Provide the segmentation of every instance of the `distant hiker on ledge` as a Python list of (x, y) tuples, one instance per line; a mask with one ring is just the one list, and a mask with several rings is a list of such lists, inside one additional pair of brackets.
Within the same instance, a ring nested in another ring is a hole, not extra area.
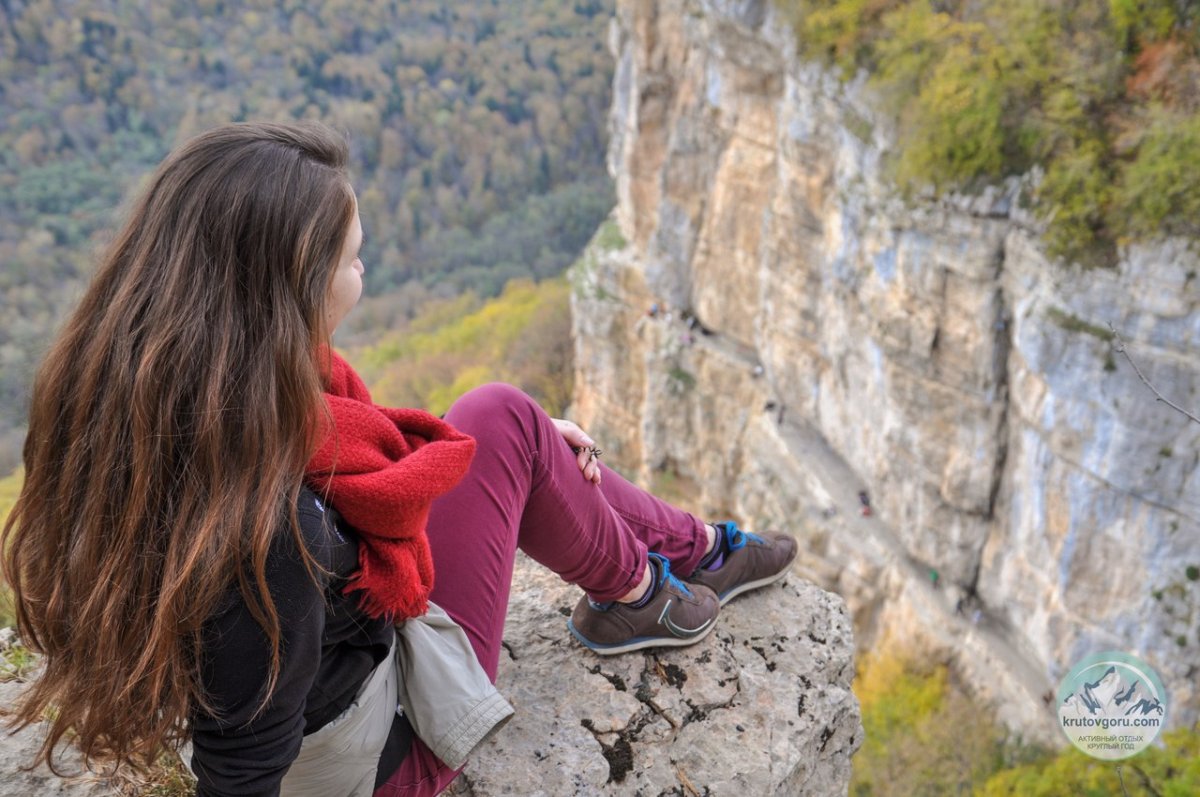
[(584, 591), (567, 625), (576, 639), (599, 655), (697, 642), (712, 630), (722, 604), (786, 575), (797, 548), (788, 534), (749, 535), (732, 522), (707, 523), (644, 492), (601, 464), (595, 442), (574, 423), (552, 419), (530, 398), (510, 385), (490, 384), (461, 396), (442, 420), (422, 410), (376, 406), (359, 376), (331, 347), (331, 334), (361, 296), (363, 229), (346, 170), (348, 143), (323, 125), (241, 124), (217, 128), (186, 143), (159, 167), (99, 265), (92, 283), (42, 364), (32, 396), (23, 488), (2, 533), (3, 577), (14, 589), (20, 638), (46, 665), (9, 715), (9, 726), (49, 723), (39, 760), (49, 763), (59, 744), (76, 744), (89, 762), (148, 765), (165, 749), (191, 742), (199, 795), (433, 795), (449, 785), (474, 748), (507, 721), (513, 710), (494, 687), (517, 548)]
[(862, 516), (867, 517), (872, 515), (872, 509), (869, 497), (866, 491), (863, 490), (858, 492), (858, 498), (860, 505)]

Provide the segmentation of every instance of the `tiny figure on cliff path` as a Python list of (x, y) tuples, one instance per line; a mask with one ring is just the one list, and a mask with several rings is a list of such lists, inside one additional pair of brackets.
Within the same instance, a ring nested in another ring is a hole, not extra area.
[(872, 515), (872, 509), (868, 493), (864, 490), (860, 490), (858, 493), (858, 498), (860, 505), (861, 516), (868, 517)]
[(552, 418), (522, 390), (495, 382), (469, 391), (440, 418), (424, 410), (377, 406), (359, 375), (332, 347), (333, 332), (360, 299), (364, 270), (358, 201), (347, 177), (348, 142), (323, 124), (246, 124), (217, 127), (181, 145), (155, 172), (101, 261), (88, 290), (45, 358), (32, 395), (23, 485), (0, 538), (4, 579), (13, 586), (20, 640), (46, 663), (6, 717), (7, 726), (49, 725), (35, 763), (52, 761), (62, 745), (77, 745), (88, 763), (133, 766), (190, 741), (199, 795), (431, 795), (446, 789), (475, 748), (503, 726), (514, 710), (494, 687), (517, 549), (583, 591), (565, 628), (586, 656), (695, 644), (713, 631), (723, 604), (787, 575), (798, 546), (787, 532), (748, 533), (732, 521), (708, 522), (633, 485), (602, 464), (597, 443), (574, 422)]

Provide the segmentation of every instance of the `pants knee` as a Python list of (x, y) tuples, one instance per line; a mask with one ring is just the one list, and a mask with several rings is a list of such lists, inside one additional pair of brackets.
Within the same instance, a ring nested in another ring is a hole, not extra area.
[(495, 426), (511, 422), (525, 423), (530, 420), (531, 414), (541, 410), (536, 402), (519, 388), (506, 383), (494, 382), (472, 389), (456, 400), (446, 415), (446, 420), (460, 430), (474, 435)]

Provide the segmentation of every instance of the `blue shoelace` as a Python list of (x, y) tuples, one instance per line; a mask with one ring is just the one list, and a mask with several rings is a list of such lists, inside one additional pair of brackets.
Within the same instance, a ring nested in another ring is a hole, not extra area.
[(647, 557), (652, 557), (660, 563), (661, 569), (661, 574), (657, 584), (659, 591), (668, 582), (674, 585), (677, 590), (688, 596), (692, 595), (691, 591), (687, 588), (686, 584), (678, 579), (671, 573), (669, 561), (661, 555), (656, 553), (650, 552)]
[[(648, 556), (658, 562), (660, 574), (656, 582), (654, 593), (656, 594), (668, 582), (674, 585), (677, 590), (690, 597), (692, 594), (685, 583), (676, 578), (671, 572), (669, 561), (661, 555), (653, 552), (648, 552)], [(589, 597), (588, 602), (593, 609), (600, 611), (607, 611), (617, 602), (613, 601), (601, 603), (594, 601)], [(637, 605), (640, 601), (632, 605)]]
[(765, 544), (765, 540), (759, 536), (750, 532), (743, 531), (732, 521), (726, 521), (718, 525), (722, 527), (725, 533), (729, 552), (731, 553), (745, 546), (748, 540), (753, 540), (757, 542)]

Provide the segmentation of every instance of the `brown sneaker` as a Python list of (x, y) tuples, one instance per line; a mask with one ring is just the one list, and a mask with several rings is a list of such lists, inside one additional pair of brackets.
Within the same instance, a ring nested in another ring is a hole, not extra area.
[(704, 637), (714, 628), (720, 605), (715, 594), (705, 586), (687, 586), (671, 575), (668, 561), (659, 554), (650, 553), (651, 566), (655, 577), (653, 588), (657, 590), (646, 605), (636, 608), (628, 604), (616, 602), (597, 604), (585, 596), (579, 601), (568, 623), (569, 630), (583, 644), (600, 655), (611, 655), (650, 647), (691, 645)]
[(687, 579), (689, 584), (706, 586), (716, 593), (722, 607), (739, 594), (773, 583), (786, 575), (797, 553), (797, 544), (791, 536), (783, 533), (771, 532), (760, 535), (742, 531), (731, 521), (713, 524), (719, 535), (724, 535), (717, 540), (723, 547), (721, 564), (714, 570), (699, 566)]

